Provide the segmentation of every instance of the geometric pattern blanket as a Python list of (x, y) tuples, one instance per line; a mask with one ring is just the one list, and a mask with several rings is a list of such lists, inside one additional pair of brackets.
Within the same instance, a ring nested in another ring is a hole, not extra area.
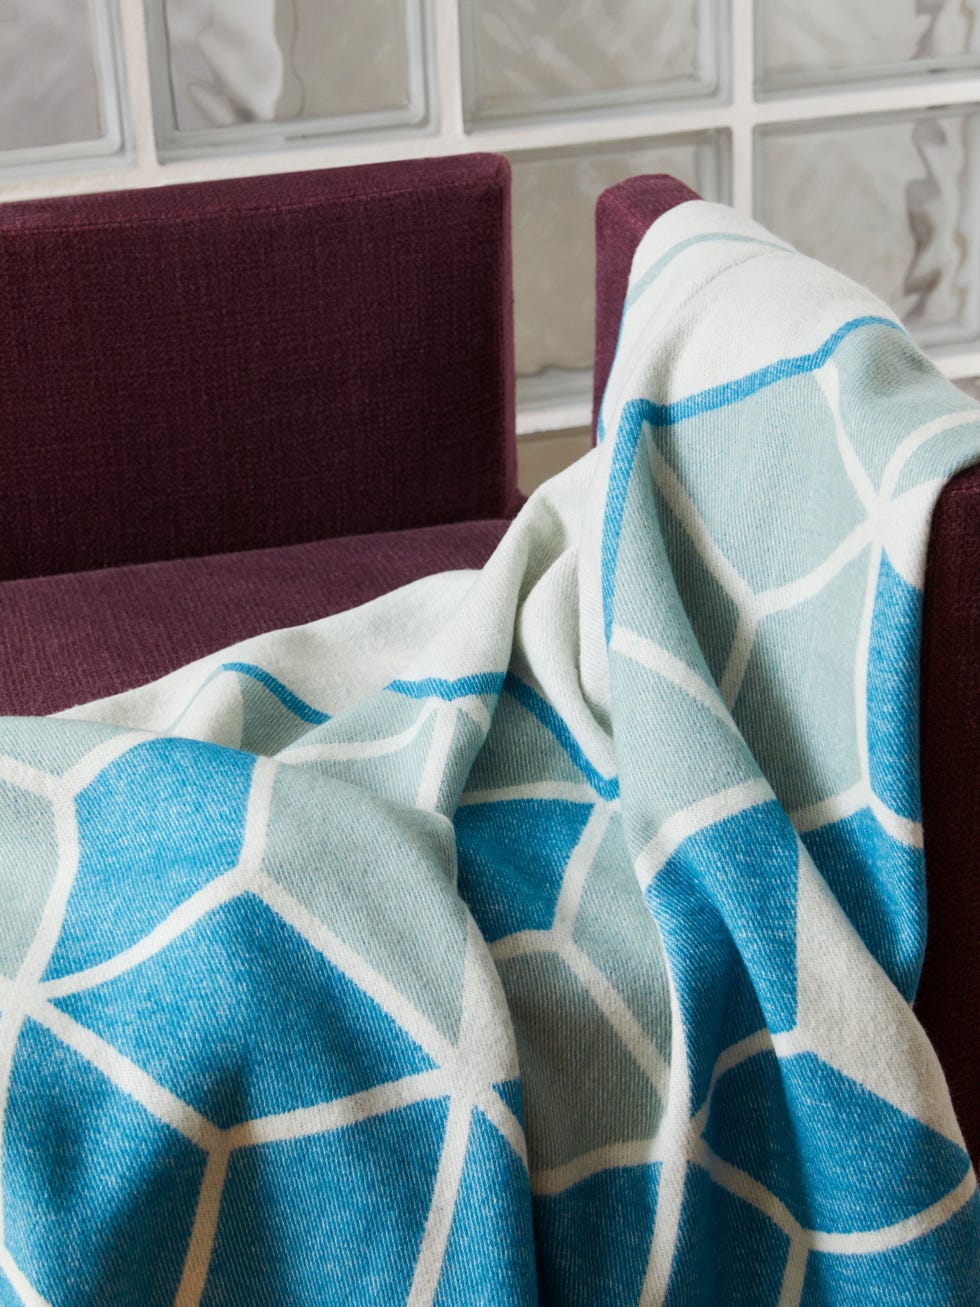
[(355, 1304), (819, 1307), (851, 1303), (976, 1305), (980, 1283), (980, 1199), (937, 1059), (911, 1010), (926, 929), (917, 739), (918, 632), (929, 514), (944, 480), (980, 455), (980, 408), (940, 377), (874, 297), (721, 206), (692, 201), (661, 217), (638, 248), (597, 449), (532, 496), (483, 571), (432, 576), (349, 613), (250, 640), (125, 694), (51, 718), (0, 718), (0, 1305)]

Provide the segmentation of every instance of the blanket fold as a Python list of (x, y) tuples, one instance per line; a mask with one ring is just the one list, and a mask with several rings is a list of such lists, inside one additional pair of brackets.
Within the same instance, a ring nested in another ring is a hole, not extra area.
[(347, 614), (247, 641), (137, 690), (48, 719), (0, 718), (0, 1302), (39, 1304), (485, 1304), (681, 1305), (975, 1304), (980, 1283), (980, 1199), (936, 1056), (911, 1010), (927, 929), (918, 764), (918, 644), (928, 519), (943, 483), (980, 455), (980, 408), (933, 370), (889, 311), (866, 292), (721, 206), (690, 201), (660, 218), (638, 249), (596, 450), (532, 496), (484, 570), (432, 576)]

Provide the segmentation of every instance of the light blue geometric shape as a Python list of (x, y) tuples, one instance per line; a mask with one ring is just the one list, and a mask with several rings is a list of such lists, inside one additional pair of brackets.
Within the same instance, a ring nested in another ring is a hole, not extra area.
[(533, 1307), (538, 1302), (529, 1177), (525, 1165), (479, 1109), (472, 1110), (469, 1139), (434, 1307), (474, 1307), (481, 1303), (498, 1307)]
[(883, 553), (881, 562), (873, 611), (867, 669), (867, 739), (872, 790), (893, 811), (913, 822), (921, 819), (919, 772), (919, 655), (922, 594), (902, 578)]
[(57, 1307), (138, 1303), (142, 1307), (171, 1307), (182, 1272), (206, 1160), (205, 1153), (153, 1115), (39, 1025), (27, 1019), (15, 1053), (5, 1125), (3, 1167), (5, 1241), (15, 1261), (39, 1293)]
[[(740, 690), (732, 713), (760, 770), (787, 811), (815, 804), (851, 788), (861, 779), (861, 761), (856, 722), (854, 672), (869, 563), (867, 548), (845, 566), (816, 593), (804, 601), (766, 616), (758, 625)], [(820, 631), (832, 632), (832, 638), (820, 638)]]
[(656, 1212), (660, 1164), (607, 1168), (554, 1195), (539, 1195), (534, 1198), (534, 1229), (538, 1252), (540, 1303), (564, 1307), (634, 1307), (640, 1297), (648, 1260)]
[(776, 1307), (779, 1302), (789, 1244), (788, 1236), (762, 1212), (713, 1182), (700, 1166), (690, 1165), (686, 1173), (682, 1213), (666, 1301), (675, 1307)]
[(810, 1251), (799, 1307), (833, 1307), (837, 1304), (866, 1304), (876, 1307), (941, 1307), (976, 1307), (980, 1297), (980, 1197), (976, 1192), (958, 1213), (928, 1233), (884, 1251), (845, 1255)]
[(173, 1093), (223, 1129), (248, 1120), (335, 1099), (432, 1068), (435, 1064), (385, 1011), (261, 901), (249, 893), (215, 909), (162, 950), (120, 976), (91, 989), (56, 1000), (56, 1005), (105, 1039)]
[(592, 805), (558, 800), (519, 799), (461, 806), (455, 814), (459, 892), (467, 904), (488, 943), (522, 930), (547, 930), (551, 925), (566, 866), (592, 811)]
[[(652, 441), (709, 528), (715, 546), (754, 593), (792, 583), (817, 567), (864, 518), (864, 509), (840, 457), (832, 414), (820, 384), (812, 375), (802, 375), (768, 386), (737, 400), (737, 414), (728, 406), (698, 413), (682, 421), (652, 429)], [(669, 541), (676, 531), (674, 515), (659, 494), (661, 526)], [(806, 440), (789, 445), (782, 433), (806, 430)], [(696, 547), (685, 531), (686, 551)]]
[(281, 1142), (252, 1145), (231, 1154), (202, 1307), (304, 1307), (393, 1307), (406, 1301), (421, 1246), (438, 1165), (446, 1117), (445, 1099), (421, 1102), (327, 1132)]
[[(717, 1083), (704, 1136), (717, 1156), (746, 1172), (782, 1201), (804, 1228), (843, 1233), (874, 1229), (901, 1222), (935, 1203), (963, 1180), (970, 1163), (962, 1149), (808, 1052), (780, 1059), (765, 1051), (727, 1071)], [(746, 1104), (752, 1104), (753, 1127), (746, 1129)]]
[(887, 833), (868, 808), (852, 816), (805, 833), (800, 837), (828, 885), (870, 951), (908, 1002), (913, 1001), (924, 954), (926, 931), (925, 865), (922, 850), (900, 843)]
[(3, 1271), (0, 1269), (0, 1307), (23, 1307), (23, 1300)]
[(0, 974), (11, 979), (16, 976), (37, 933), (57, 873), (59, 852), (54, 812), (50, 799), (45, 796), (0, 780), (0, 831), (4, 832), (0, 846)]
[[(964, 422), (973, 425), (972, 453), (977, 450), (977, 403), (944, 378), (908, 337), (884, 327), (871, 326), (842, 342), (835, 357), (840, 379), (840, 408), (844, 428), (875, 489), (880, 489), (884, 472), (903, 437), (940, 414), (962, 411)], [(956, 465), (956, 440), (947, 447), (945, 434), (942, 441), (928, 441), (917, 460), (914, 454), (909, 464), (917, 463), (915, 483), (929, 479)], [(913, 480), (899, 482), (899, 490), (908, 489)], [(966, 464), (962, 451), (958, 465)]]
[(75, 766), (91, 751), (108, 740), (123, 733), (120, 727), (106, 723), (74, 720), (68, 729), (63, 720), (56, 717), (0, 716), (0, 756), (10, 757), (55, 776), (61, 776)]
[[(535, 783), (543, 779), (580, 784), (585, 780), (581, 767), (572, 759), (551, 730), (522, 702), (509, 693), (503, 693), (495, 706), (490, 732), (473, 762), (466, 786), (468, 792)], [(524, 697), (530, 705), (533, 700), (529, 691)]]
[(236, 865), (241, 851), (247, 801), (255, 758), (238, 751), (186, 739), (157, 738), (138, 744), (104, 768), (77, 797), (80, 860), (60, 935), (45, 976), (52, 979), (99, 964), (140, 940), (197, 890)]
[(575, 919), (573, 939), (609, 982), (666, 1061), (670, 1058), (671, 1024), (670, 986), (661, 934), (638, 883), (618, 813), (613, 813), (586, 877)]

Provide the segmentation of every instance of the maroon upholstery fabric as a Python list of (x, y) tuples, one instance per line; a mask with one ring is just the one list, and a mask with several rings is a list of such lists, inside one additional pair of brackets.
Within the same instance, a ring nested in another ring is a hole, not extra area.
[(922, 778), (929, 931), (924, 965), (915, 1007), (935, 1046), (951, 1084), (957, 1112), (976, 1165), (980, 1168), (980, 468), (972, 468), (956, 477), (942, 493), (932, 520), (926, 571), (921, 680)]
[(0, 205), (0, 579), (269, 546), (350, 534), (508, 515), (516, 505), (508, 165), (499, 155), (465, 156)]
[[(980, 1170), (980, 872), (977, 867), (980, 847), (980, 468), (973, 468), (953, 480), (942, 492), (931, 524), (926, 576), (922, 642), (921, 774), (927, 878), (928, 933), (925, 963), (914, 1006), (942, 1062), (955, 1108), (974, 1164)], [(674, 205), (698, 196), (673, 178), (661, 175), (633, 178), (602, 193), (596, 209), (597, 289), (594, 431), (600, 400), (613, 360), (633, 253), (651, 222)]]
[(595, 218), (597, 247), (593, 416), (593, 442), (595, 442), (600, 404), (614, 358), (633, 254), (645, 232), (661, 214), (685, 201), (699, 198), (693, 190), (670, 176), (661, 174), (631, 178), (604, 191), (597, 202)]
[(509, 524), (507, 520), (491, 520), (335, 539), (286, 547), (0, 582), (0, 714), (42, 714), (122, 691), (157, 678), (188, 662), (240, 640), (269, 630), (305, 623), (357, 605), (422, 576), (448, 569), (483, 566)]

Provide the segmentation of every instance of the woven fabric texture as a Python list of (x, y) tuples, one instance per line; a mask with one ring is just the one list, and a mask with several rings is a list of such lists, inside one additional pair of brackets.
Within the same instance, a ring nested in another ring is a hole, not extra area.
[(133, 688), (251, 635), (311, 621), (364, 603), (390, 590), (435, 572), (483, 566), (509, 524), (506, 520), (470, 522), (357, 536), (275, 548), (0, 582), (0, 714), (46, 714)]
[(0, 1272), (28, 1302), (378, 1304), (685, 1304), (829, 1307), (852, 1302), (973, 1307), (980, 1275), (980, 1196), (938, 1060), (911, 1008), (925, 947), (925, 891), (917, 749), (919, 634), (929, 517), (942, 484), (980, 456), (980, 406), (942, 379), (880, 302), (722, 207), (692, 202), (658, 220), (637, 251), (597, 449), (530, 499), (482, 571), (438, 574), (329, 619), (251, 639), (143, 687), (56, 717), (0, 720), (0, 869), (8, 910), (0, 919)]
[(508, 164), (496, 155), (458, 157), (0, 205), (0, 518), (3, 528), (0, 580), (508, 515), (516, 508)]
[[(953, 479), (940, 495), (930, 526), (924, 606), (920, 738), (929, 922), (926, 956), (914, 1006), (940, 1056), (972, 1158), (980, 1166), (980, 1042), (974, 1035), (980, 1024), (980, 882), (976, 876), (974, 850), (980, 846), (980, 484), (980, 467), (973, 467)], [(594, 431), (605, 386), (613, 362), (633, 255), (650, 224), (671, 208), (697, 196), (669, 175), (633, 177), (603, 192), (596, 209), (596, 347)]]

